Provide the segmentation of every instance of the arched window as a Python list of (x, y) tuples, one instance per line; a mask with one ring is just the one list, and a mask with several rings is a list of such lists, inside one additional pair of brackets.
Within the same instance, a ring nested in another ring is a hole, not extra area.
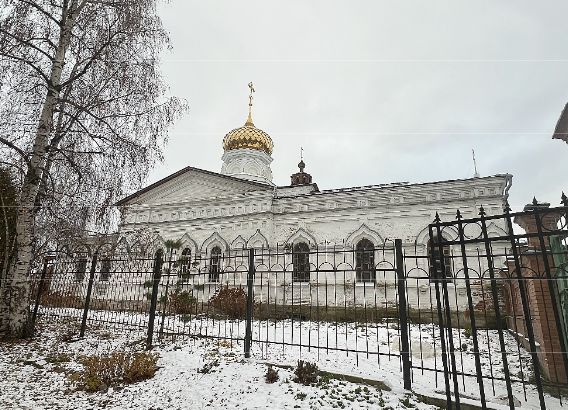
[(298, 242), (293, 247), (292, 260), (293, 258), (293, 269), (292, 280), (295, 282), (308, 282), (310, 278), (309, 251), (309, 246), (304, 242)]
[(189, 273), (191, 264), (191, 249), (189, 248), (184, 248), (181, 254), (180, 261), (180, 272), (181, 274), (185, 274)]
[(374, 244), (368, 239), (364, 238), (359, 241), (356, 246), (356, 280), (359, 282), (374, 282), (376, 278), (376, 275), (374, 259)]
[(219, 282), (219, 276), (221, 269), (221, 251), (220, 247), (216, 246), (211, 250), (210, 256), (209, 277), (209, 282)]
[(445, 278), (452, 278), (451, 253), (450, 245), (444, 245), (445, 240), (442, 236), (442, 256), (440, 253), (440, 245), (438, 241), (436, 233), (435, 232), (433, 238), (428, 241), (427, 247), (430, 281), (436, 281)]

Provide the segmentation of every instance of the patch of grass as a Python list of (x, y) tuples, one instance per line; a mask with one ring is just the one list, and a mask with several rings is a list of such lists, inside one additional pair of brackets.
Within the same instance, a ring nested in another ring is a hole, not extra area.
[(65, 343), (69, 343), (73, 340), (75, 336), (78, 332), (75, 330), (71, 328), (68, 328), (65, 332), (60, 335), (59, 338), (60, 341)]
[(32, 360), (26, 360), (22, 362), (24, 364), (22, 365), (27, 365), (32, 366), (38, 369), (42, 369), (45, 368), (41, 365)]
[(133, 383), (153, 377), (158, 368), (157, 366), (158, 354), (143, 352), (136, 353), (124, 352), (115, 352), (109, 355), (101, 355), (85, 356), (81, 357), (79, 361), (83, 366), (83, 371), (74, 373), (70, 376), (71, 380), (77, 383), (79, 388), (88, 392), (104, 391), (113, 386)]
[(232, 346), (232, 344), (230, 340), (222, 340), (218, 342), (218, 346), (220, 347), (227, 348), (231, 348)]
[(406, 395), (404, 399), (400, 400), (400, 403), (407, 408), (413, 408), (417, 407), (410, 401), (410, 396)]
[(308, 396), (306, 395), (308, 394), (304, 393), (301, 392), (296, 394), (295, 399), (299, 400), (303, 400), (302, 401)]
[(71, 361), (71, 355), (63, 353), (62, 353), (54, 355), (50, 355), (45, 358), (45, 361), (51, 364), (55, 364), (66, 363), (70, 361)]
[(202, 368), (197, 370), (198, 373), (207, 374), (212, 372), (214, 367), (215, 367), (219, 366), (219, 362), (218, 360), (214, 360), (205, 364)]

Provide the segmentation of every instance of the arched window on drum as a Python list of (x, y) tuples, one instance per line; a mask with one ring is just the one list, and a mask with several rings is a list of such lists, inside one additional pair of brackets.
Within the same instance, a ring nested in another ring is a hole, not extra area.
[(357, 282), (375, 282), (376, 278), (376, 274), (374, 256), (374, 245), (369, 239), (363, 238), (356, 245), (356, 278)]
[(309, 246), (304, 242), (299, 242), (295, 244), (294, 243), (292, 256), (293, 258), (293, 269), (292, 280), (295, 282), (309, 282), (310, 278), (309, 250)]

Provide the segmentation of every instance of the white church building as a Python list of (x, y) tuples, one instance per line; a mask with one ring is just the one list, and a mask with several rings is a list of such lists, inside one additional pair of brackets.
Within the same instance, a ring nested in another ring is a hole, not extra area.
[[(275, 183), (272, 177), (271, 166), (274, 143), (272, 137), (253, 124), (251, 92), (248, 117), (244, 125), (227, 133), (224, 138), (221, 172), (187, 167), (125, 198), (118, 203), (122, 216), (120, 232), (126, 239), (141, 229), (153, 232), (157, 239), (157, 247), (162, 247), (165, 240), (182, 240), (181, 252), (188, 262), (186, 269), (192, 270), (191, 261), (200, 260), (202, 266), (192, 268), (202, 269), (204, 264), (214, 271), (202, 281), (213, 285), (220, 282), (236, 283), (235, 277), (222, 276), (221, 256), (247, 248), (285, 250), (292, 254), (306, 254), (317, 251), (322, 255), (312, 255), (286, 260), (290, 263), (289, 274), (276, 276), (278, 286), (293, 282), (313, 282), (322, 278), (309, 274), (330, 250), (353, 250), (353, 259), (363, 257), (366, 261), (352, 260), (354, 282), (379, 282), (384, 275), (375, 274), (374, 269), (363, 265), (375, 265), (382, 257), (378, 254), (383, 246), (396, 238), (403, 240), (403, 246), (408, 252), (426, 255), (429, 236), (428, 227), (438, 212), (442, 220), (453, 220), (459, 208), (464, 218), (477, 217), (482, 204), (488, 215), (501, 213), (513, 178), (509, 174), (420, 183), (398, 183), (320, 190), (301, 161), (288, 184)], [(488, 225), (488, 231), (504, 232), (506, 226)], [(425, 280), (421, 286), (428, 283), (428, 269), (426, 265), (423, 270)], [(371, 253), (370, 259), (357, 250)], [(129, 243), (132, 249), (137, 244)]]

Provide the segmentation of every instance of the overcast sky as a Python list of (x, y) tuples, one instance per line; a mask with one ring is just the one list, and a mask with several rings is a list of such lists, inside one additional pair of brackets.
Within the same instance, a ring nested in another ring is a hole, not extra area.
[(568, 144), (551, 138), (556, 121), (568, 97), (568, 1), (469, 1), (449, 0), (333, 1), (329, 0), (243, 1), (174, 0), (161, 8), (164, 23), (173, 40), (173, 50), (163, 55), (163, 71), (174, 95), (188, 99), (191, 111), (172, 128), (163, 163), (150, 174), (151, 183), (189, 165), (220, 173), (223, 135), (244, 124), (248, 106), (248, 82), (255, 82), (254, 124), (270, 134), (274, 142), (272, 171), (276, 185), (287, 185), (297, 168), (300, 146), (304, 147), (307, 169), (321, 189), (406, 181), (423, 182), (472, 177), (474, 172), (470, 149), (475, 148), (480, 175), (512, 173), (511, 203), (516, 210), (535, 197), (558, 205), (562, 189), (568, 193)]

